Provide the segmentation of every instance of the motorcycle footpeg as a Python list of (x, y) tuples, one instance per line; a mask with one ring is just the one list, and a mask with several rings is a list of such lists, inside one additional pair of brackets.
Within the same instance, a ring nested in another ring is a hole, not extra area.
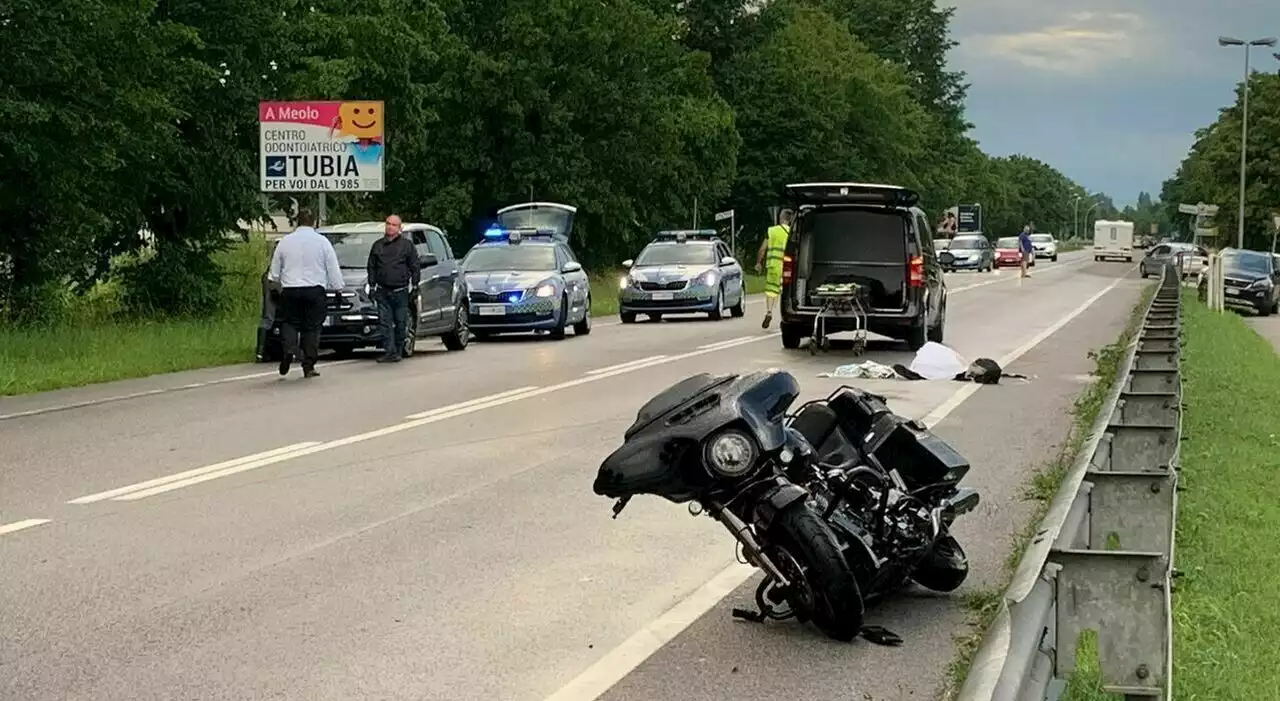
[(894, 633), (880, 626), (868, 625), (861, 628), (860, 633), (861, 637), (872, 643), (885, 646), (896, 647), (901, 646), (904, 642), (902, 638)]
[(732, 616), (737, 619), (745, 620), (758, 623), (764, 623), (765, 617), (761, 612), (740, 608), (734, 608), (732, 611)]

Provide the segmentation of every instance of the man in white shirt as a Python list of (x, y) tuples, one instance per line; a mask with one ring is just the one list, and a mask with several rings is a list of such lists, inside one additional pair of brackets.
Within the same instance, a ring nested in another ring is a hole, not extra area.
[(301, 350), (303, 377), (312, 378), (320, 374), (314, 369), (318, 358), (320, 330), (326, 315), (327, 299), (326, 291), (340, 291), (344, 286), (340, 265), (331, 242), (316, 231), (314, 217), (309, 211), (301, 210), (297, 214), (295, 230), (281, 239), (274, 252), (268, 275), (269, 280), (279, 283), (281, 288), (282, 354), (279, 369), (280, 376), (287, 375), (295, 355)]

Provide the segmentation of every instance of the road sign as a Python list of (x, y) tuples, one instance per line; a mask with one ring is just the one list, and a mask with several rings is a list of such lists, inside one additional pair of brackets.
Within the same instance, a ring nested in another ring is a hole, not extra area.
[(361, 192), (384, 190), (385, 113), (382, 101), (304, 101), (300, 102), (260, 102), (259, 107), (260, 135), (260, 189), (265, 192)]
[(963, 233), (982, 232), (982, 209), (980, 204), (962, 204), (957, 206), (957, 233)]
[(726, 210), (728, 211), (719, 212), (714, 215), (715, 221), (721, 221), (728, 220), (734, 217), (734, 210)]
[(1180, 213), (1202, 216), (1216, 216), (1219, 210), (1218, 205), (1208, 205), (1202, 202), (1197, 204), (1180, 204), (1178, 209)]

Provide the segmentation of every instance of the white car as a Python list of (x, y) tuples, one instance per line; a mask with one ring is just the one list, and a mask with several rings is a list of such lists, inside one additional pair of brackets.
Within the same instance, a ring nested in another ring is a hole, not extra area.
[(1047, 258), (1055, 262), (1058, 260), (1057, 242), (1051, 234), (1031, 234), (1030, 237), (1034, 252), (1036, 258)]

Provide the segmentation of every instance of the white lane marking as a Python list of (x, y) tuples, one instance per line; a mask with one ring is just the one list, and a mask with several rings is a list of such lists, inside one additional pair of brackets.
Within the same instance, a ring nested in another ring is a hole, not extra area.
[(317, 441), (310, 441), (283, 447), (206, 466), (102, 492), (73, 499), (67, 503), (80, 505), (116, 498), (129, 493), (137, 492), (164, 485), (183, 482), (188, 479), (222, 471), (229, 468), (233, 468), (265, 458), (284, 454), (321, 444)]
[(401, 432), (456, 417), (647, 368), (776, 337), (777, 332), (756, 337), (748, 337), (727, 345), (693, 351), (675, 356), (655, 358), (646, 362), (613, 369), (603, 369), (599, 374), (587, 376), (550, 386), (514, 390), (424, 412), (420, 417), (387, 427), (327, 442), (300, 444), (162, 478), (76, 499), (68, 503), (80, 504), (107, 499), (118, 501), (133, 501), (230, 475)]
[[(0, 421), (89, 407), (179, 391), (182, 391), (278, 375), (277, 371), (273, 370), (192, 383), (171, 387), (165, 387), (131, 393), (40, 408), (0, 415)], [(323, 367), (331, 367), (353, 363), (358, 361), (357, 359), (322, 362)]]
[(644, 358), (587, 371), (585, 375), (594, 375), (613, 370), (628, 367), (633, 365), (637, 365), (656, 360), (666, 358), (666, 355), (656, 355)]
[[(948, 290), (948, 294), (954, 294), (1003, 282), (1007, 282), (1022, 279), (1019, 277), (1012, 277), (998, 277), (980, 282)], [(1089, 261), (1089, 259), (1083, 257), (1078, 259), (1073, 259), (1059, 263), (1046, 265), (1042, 272), (1046, 273), (1071, 269)], [(993, 271), (991, 275), (998, 275), (998, 271)]]
[(527, 386), (519, 388), (462, 402), (406, 416), (407, 420), (413, 420), (425, 418), (438, 414), (451, 412), (461, 408), (482, 404), (524, 393), (537, 388), (537, 386)]
[(591, 701), (603, 694), (619, 680), (610, 670), (623, 669), (631, 670), (658, 651), (686, 628), (678, 622), (695, 620), (751, 577), (755, 570), (752, 566), (735, 563), (714, 577), (688, 597), (663, 614), (654, 625), (646, 626), (611, 651), (595, 665), (589, 668), (558, 691), (547, 697), (545, 701)]
[[(547, 697), (545, 701), (595, 701), (680, 633), (686, 629), (753, 575), (755, 569), (735, 562), (718, 574), (709, 582), (608, 653), (559, 690)], [(1000, 360), (1002, 366), (1012, 362), (1038, 345), (1085, 311), (1096, 301), (1125, 280), (1122, 276), (1049, 328)], [(933, 425), (953, 411), (982, 385), (970, 384), (961, 388), (925, 418), (926, 425)]]
[(743, 336), (735, 338), (713, 343), (703, 345), (696, 347), (700, 350), (711, 350), (723, 347), (729, 347), (733, 345), (737, 345), (745, 340), (755, 340), (759, 336)]
[[(1122, 277), (1118, 278), (1065, 316), (1024, 344), (997, 361), (1001, 367), (1006, 367), (1036, 347), (1045, 340), (1087, 311), (1091, 306), (1122, 283), (1137, 265), (1133, 267)], [(922, 422), (927, 426), (933, 426), (944, 419), (967, 398), (978, 391), (983, 386), (978, 384), (970, 384), (964, 386), (945, 402), (923, 418)]]
[(0, 535), (4, 535), (22, 530), (52, 522), (48, 519), (27, 519), (21, 521), (0, 525)]

